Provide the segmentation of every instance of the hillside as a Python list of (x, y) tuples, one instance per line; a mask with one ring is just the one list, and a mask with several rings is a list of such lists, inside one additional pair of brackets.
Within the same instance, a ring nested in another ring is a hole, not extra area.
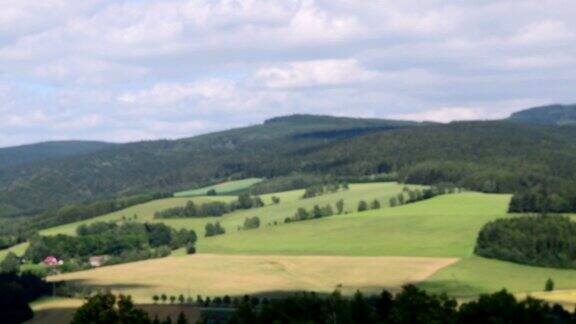
[(379, 132), (418, 124), (417, 123), (318, 116), (297, 115), (271, 120), (260, 125), (220, 132), (179, 140), (150, 141), (118, 145), (92, 153), (58, 160), (6, 168), (0, 174), (0, 216), (36, 213), (44, 209), (57, 207), (72, 202), (90, 201), (119, 195), (155, 191), (175, 191), (192, 188), (228, 179), (250, 176), (269, 177), (293, 172), (294, 167), (287, 157), (297, 156), (333, 141), (357, 136), (372, 132)]
[(520, 111), (512, 114), (507, 120), (514, 122), (537, 124), (562, 125), (576, 125), (576, 105), (551, 105), (547, 106), (537, 107)]
[(6, 167), (27, 164), (40, 161), (44, 162), (47, 160), (73, 156), (93, 152), (113, 146), (114, 144), (110, 143), (91, 141), (56, 141), (52, 142), (46, 142), (34, 144), (17, 146), (13, 147), (0, 148), (0, 169)]
[(573, 166), (576, 165), (576, 128), (519, 124), (504, 122), (458, 122), (449, 124), (400, 129), (391, 132), (370, 134), (365, 136), (332, 143), (301, 158), (306, 172), (321, 172), (328, 169), (333, 174), (368, 174), (380, 172), (395, 171), (399, 173), (400, 180), (412, 183), (427, 184), (442, 182), (451, 182), (470, 189), (492, 192), (511, 192), (539, 183), (548, 183), (556, 188), (571, 187), (576, 178), (576, 171)]
[(420, 184), (431, 184), (437, 182), (451, 182), (473, 190), (511, 193), (539, 183), (546, 183), (559, 189), (571, 187), (576, 180), (576, 172), (572, 166), (576, 163), (576, 128), (504, 122), (459, 122), (447, 124), (414, 123), (385, 120), (303, 115), (295, 115), (271, 119), (259, 125), (220, 132), (179, 140), (150, 141), (118, 145), (91, 153), (28, 165), (7, 167), (0, 174), (0, 216), (29, 215), (74, 202), (87, 202), (116, 196), (155, 192), (175, 192), (189, 190), (227, 180), (252, 177), (268, 178), (297, 173), (349, 176), (354, 177), (380, 173), (397, 173), (400, 180)]

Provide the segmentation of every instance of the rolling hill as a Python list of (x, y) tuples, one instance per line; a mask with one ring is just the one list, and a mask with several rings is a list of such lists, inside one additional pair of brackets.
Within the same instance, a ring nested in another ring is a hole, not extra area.
[(260, 125), (220, 132), (174, 141), (150, 141), (118, 145), (92, 153), (51, 161), (44, 161), (21, 166), (11, 166), (0, 171), (0, 216), (7, 216), (33, 214), (46, 209), (58, 207), (71, 202), (91, 201), (121, 195), (154, 191), (175, 191), (197, 187), (228, 179), (252, 176), (268, 177), (293, 172), (294, 168), (291, 158), (313, 150), (327, 143), (370, 133), (417, 125), (417, 123), (380, 120), (295, 115), (270, 120)]
[(551, 105), (527, 109), (512, 114), (507, 120), (514, 122), (536, 124), (561, 125), (576, 125), (576, 105), (561, 105), (557, 104), (555, 105)]
[(108, 148), (116, 144), (103, 142), (91, 141), (55, 141), (53, 142), (46, 142), (12, 147), (0, 148), (0, 169), (6, 167), (29, 164), (36, 162), (44, 162), (48, 160), (61, 158), (84, 154), (93, 152)]

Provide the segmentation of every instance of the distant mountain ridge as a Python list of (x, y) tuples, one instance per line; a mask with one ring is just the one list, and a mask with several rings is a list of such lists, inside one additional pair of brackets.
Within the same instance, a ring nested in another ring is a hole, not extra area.
[(32, 144), (9, 147), (4, 148), (0, 148), (0, 168), (4, 167), (28, 164), (34, 162), (66, 157), (93, 152), (113, 146), (114, 144), (96, 141), (51, 141)]
[(576, 125), (576, 104), (569, 105), (553, 104), (555, 105), (550, 105), (531, 108), (513, 113), (507, 120), (509, 121), (526, 123), (552, 125)]

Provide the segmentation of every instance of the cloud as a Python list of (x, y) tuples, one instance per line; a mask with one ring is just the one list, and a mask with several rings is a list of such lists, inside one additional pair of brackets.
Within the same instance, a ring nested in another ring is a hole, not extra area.
[(442, 123), (454, 121), (475, 120), (483, 119), (485, 116), (485, 112), (477, 108), (465, 107), (441, 107), (443, 108), (434, 109), (416, 113), (399, 114), (393, 115), (390, 117), (402, 120), (427, 121), (442, 122)]
[(378, 72), (371, 71), (361, 66), (357, 60), (353, 59), (333, 59), (329, 60), (321, 60), (301, 62), (293, 62), (281, 67), (272, 67), (262, 68), (257, 71), (255, 76), (256, 80), (271, 88), (290, 88), (320, 86), (329, 86), (349, 84), (373, 80), (379, 76)]
[(330, 0), (155, 0), (139, 1), (117, 0), (5, 0), (0, 15), (0, 126), (3, 145), (50, 139), (81, 138), (119, 141), (156, 138), (173, 138), (260, 122), (267, 117), (293, 113), (309, 113), (447, 121), (456, 119), (497, 118), (534, 104), (576, 101), (572, 85), (576, 82), (576, 20), (576, 6), (571, 0), (450, 2), (434, 0), (374, 1)]

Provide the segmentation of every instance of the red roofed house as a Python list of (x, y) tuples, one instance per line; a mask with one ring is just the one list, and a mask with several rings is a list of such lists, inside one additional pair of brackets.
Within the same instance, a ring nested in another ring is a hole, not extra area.
[(45, 258), (43, 262), (44, 262), (45, 265), (51, 266), (55, 266), (59, 264), (59, 260), (55, 257), (53, 256), (49, 256)]

